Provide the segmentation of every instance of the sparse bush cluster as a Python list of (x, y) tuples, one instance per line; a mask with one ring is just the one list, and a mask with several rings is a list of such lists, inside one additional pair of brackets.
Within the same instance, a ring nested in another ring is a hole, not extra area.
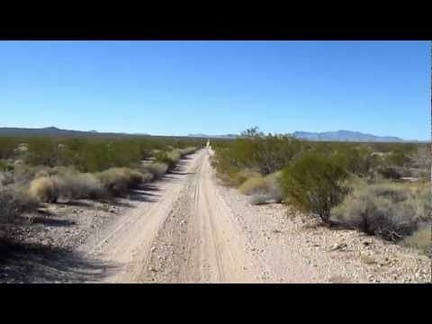
[(384, 238), (395, 242), (413, 234), (418, 228), (430, 221), (430, 212), (432, 207), (430, 197), (430, 188), (423, 188), (420, 193), (416, 194), (409, 190), (406, 185), (399, 183), (384, 182), (370, 185), (364, 184), (354, 188), (350, 194), (345, 198), (341, 204), (335, 207), (332, 211), (333, 217), (344, 224), (360, 230), (366, 233), (380, 236)]
[(279, 135), (274, 135), (270, 134), (266, 136), (262, 133), (258, 131), (258, 128), (252, 128), (242, 133), (240, 138), (228, 144), (222, 149), (216, 143), (216, 155), (214, 158), (214, 165), (219, 173), (233, 179), (245, 169), (253, 171), (263, 175), (267, 175), (275, 172), (281, 169), (289, 163), (302, 149), (302, 143), (291, 136)]
[[(344, 225), (393, 241), (400, 241), (406, 238), (405, 244), (415, 245), (426, 236), (424, 228), (430, 227), (431, 219), (430, 189), (424, 181), (430, 178), (431, 157), (429, 144), (396, 143), (366, 143), (314, 142), (300, 141), (288, 135), (266, 135), (253, 128), (242, 133), (239, 138), (229, 141), (213, 141), (212, 145), (216, 152), (212, 162), (220, 178), (228, 185), (238, 187), (241, 193), (250, 196), (251, 204), (264, 204), (269, 202), (271, 196), (279, 197), (273, 201), (283, 201), (307, 213), (318, 216), (325, 223)], [(406, 181), (407, 177), (414, 182), (414, 187)], [(279, 175), (269, 181), (272, 174)]]
[(182, 158), (187, 155), (194, 153), (197, 149), (194, 147), (187, 147), (189, 148), (181, 149), (173, 149), (169, 151), (161, 152), (156, 153), (155, 158), (156, 163), (162, 164), (167, 166), (167, 171), (165, 172), (170, 172), (174, 170), (177, 164), (180, 160)]
[[(0, 216), (14, 216), (25, 210), (33, 208), (40, 202), (52, 203), (77, 199), (92, 199), (107, 198), (125, 194), (127, 190), (136, 187), (138, 184), (148, 182), (161, 177), (168, 171), (173, 169), (181, 158), (196, 151), (197, 147), (205, 145), (203, 141), (192, 139), (154, 137), (128, 138), (50, 138), (37, 137), (33, 138), (0, 138)], [(141, 160), (152, 158), (154, 162), (146, 166), (141, 166)], [(162, 163), (157, 159), (164, 160), (169, 163)]]
[(127, 190), (135, 187), (146, 180), (148, 183), (152, 178), (149, 173), (145, 174), (138, 171), (125, 168), (112, 168), (101, 172), (94, 175), (99, 180), (101, 184), (103, 189), (107, 192), (112, 195), (122, 195), (127, 192)]
[(107, 196), (101, 183), (94, 175), (86, 173), (84, 174), (79, 174), (73, 175), (69, 174), (45, 176), (40, 176), (34, 179), (30, 184), (29, 192), (31, 196), (41, 202), (47, 202), (54, 203), (60, 201), (69, 201), (75, 199), (82, 199), (86, 198), (93, 199), (101, 198)]
[(204, 146), (204, 141), (193, 139), (183, 139), (156, 137), (127, 138), (74, 138), (70, 139), (34, 137), (36, 138), (0, 138), (0, 172), (8, 165), (8, 160), (16, 161), (21, 160), (25, 166), (37, 166), (54, 167), (58, 166), (73, 167), (81, 172), (96, 172), (105, 170), (114, 167), (127, 167), (132, 168), (138, 166), (141, 160), (151, 157), (155, 151), (164, 152), (168, 152), (178, 150), (181, 156), (192, 153), (197, 147)]

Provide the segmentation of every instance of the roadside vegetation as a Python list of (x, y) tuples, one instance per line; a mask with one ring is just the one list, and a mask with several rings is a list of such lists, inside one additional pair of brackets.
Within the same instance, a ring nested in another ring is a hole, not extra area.
[(220, 178), (225, 184), (239, 189), (241, 193), (250, 196), (250, 202), (257, 205), (274, 202), (282, 202), (321, 220), (324, 225), (353, 228), (371, 235), (375, 235), (390, 241), (417, 248), (430, 255), (431, 245), (430, 229), (431, 225), (431, 194), (430, 183), (431, 153), (429, 144), (395, 143), (363, 143), (313, 142), (301, 141), (289, 135), (264, 134), (255, 127), (242, 133), (240, 137), (234, 140), (213, 141), (212, 145), (216, 152), (212, 162)]
[(181, 159), (194, 152), (205, 144), (202, 140), (155, 137), (146, 137), (125, 139), (75, 138), (50, 138), (46, 137), (22, 138), (2, 137), (0, 141), (0, 241), (7, 237), (5, 228), (19, 221), (19, 217), (22, 213), (35, 210), (44, 203), (68, 202), (79, 199), (106, 200), (125, 195), (130, 190), (142, 184), (157, 180), (169, 172), (173, 172)]

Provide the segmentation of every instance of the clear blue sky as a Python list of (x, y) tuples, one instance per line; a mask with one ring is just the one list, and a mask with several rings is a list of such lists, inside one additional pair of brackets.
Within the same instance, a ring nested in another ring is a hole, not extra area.
[(427, 140), (430, 136), (430, 43), (409, 41), (401, 42), (378, 41), (372, 42), (356, 41), (322, 42), (296, 41), (143, 41), (23, 42), (1, 41), (0, 46), (0, 127), (45, 127), (52, 126), (69, 129), (176, 135), (186, 135), (192, 133), (220, 134), (237, 133), (256, 125), (264, 132), (290, 133), (296, 131), (333, 131), (342, 129), (382, 135), (391, 135), (409, 139)]

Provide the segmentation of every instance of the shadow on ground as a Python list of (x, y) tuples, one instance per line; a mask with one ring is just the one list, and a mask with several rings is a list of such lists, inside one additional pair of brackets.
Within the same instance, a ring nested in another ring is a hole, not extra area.
[(59, 283), (74, 282), (78, 283), (87, 282), (97, 282), (109, 275), (117, 268), (114, 265), (94, 259), (90, 259), (82, 257), (78, 253), (60, 248), (47, 246), (40, 244), (17, 243), (12, 241), (6, 241), (0, 241), (0, 283)]
[(54, 226), (58, 227), (63, 226), (71, 226), (77, 224), (75, 223), (77, 222), (64, 219), (54, 218), (50, 218), (37, 216), (33, 218), (32, 219), (32, 223), (36, 224), (40, 224), (48, 226)]

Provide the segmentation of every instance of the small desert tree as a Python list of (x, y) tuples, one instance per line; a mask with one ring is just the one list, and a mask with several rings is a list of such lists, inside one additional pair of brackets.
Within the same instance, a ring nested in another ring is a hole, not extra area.
[(334, 156), (328, 155), (314, 151), (310, 151), (305, 153), (284, 169), (281, 177), (280, 184), (287, 202), (302, 210), (315, 213), (325, 222), (329, 222), (331, 208), (340, 203), (348, 192), (348, 188), (344, 185), (344, 181), (348, 176), (346, 170), (335, 160)]

